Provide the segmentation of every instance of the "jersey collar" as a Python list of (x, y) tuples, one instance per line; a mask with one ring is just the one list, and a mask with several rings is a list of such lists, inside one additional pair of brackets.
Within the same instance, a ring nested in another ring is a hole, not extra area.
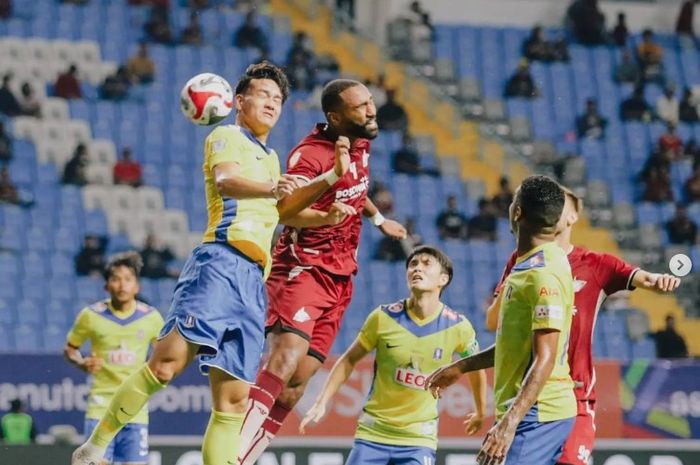
[(254, 143), (260, 147), (269, 155), (272, 151), (272, 149), (268, 147), (259, 140), (247, 129), (241, 126), (237, 126), (240, 130), (250, 141)]
[(404, 300), (404, 306), (407, 315), (415, 324), (419, 326), (423, 326), (427, 325), (437, 319), (441, 314), (445, 307), (444, 303), (440, 302), (440, 306), (439, 310), (432, 315), (424, 319), (420, 319), (411, 309), (409, 303), (409, 299)]

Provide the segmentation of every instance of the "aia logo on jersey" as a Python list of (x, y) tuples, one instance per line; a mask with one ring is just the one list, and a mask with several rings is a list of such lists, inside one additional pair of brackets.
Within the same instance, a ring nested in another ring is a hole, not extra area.
[(544, 296), (549, 297), (556, 297), (560, 296), (560, 291), (556, 288), (548, 288), (544, 286), (540, 288), (539, 295), (540, 297)]

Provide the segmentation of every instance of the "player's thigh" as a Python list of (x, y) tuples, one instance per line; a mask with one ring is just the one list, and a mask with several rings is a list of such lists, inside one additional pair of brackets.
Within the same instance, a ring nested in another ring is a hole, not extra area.
[(212, 405), (213, 409), (220, 412), (233, 413), (244, 413), (250, 388), (249, 384), (216, 367), (210, 367), (208, 374), (212, 396)]
[(391, 460), (391, 447), (386, 445), (360, 440), (355, 440), (350, 453), (345, 462), (345, 465), (389, 465)]
[(564, 442), (574, 426), (574, 418), (549, 422), (528, 421), (524, 420), (519, 424), (513, 441), (506, 457), (504, 465), (553, 465), (561, 454)]
[(426, 447), (396, 446), (390, 464), (393, 465), (436, 465), (436, 450)]
[(292, 331), (278, 324), (269, 330), (267, 336), (267, 340), (269, 351), (269, 355), (265, 368), (286, 382), (292, 377), (301, 361), (308, 352), (309, 344), (307, 336), (296, 331)]
[(332, 283), (328, 283), (327, 286), (333, 286), (333, 294), (335, 298), (333, 305), (327, 308), (317, 320), (312, 333), (308, 352), (310, 356), (315, 357), (323, 363), (330, 352), (338, 333), (344, 314), (348, 307), (352, 296), (352, 281), (348, 278), (336, 278)]
[(114, 440), (114, 456), (113, 460), (115, 465), (120, 464), (130, 464), (139, 465), (148, 463), (148, 456), (149, 452), (148, 441), (148, 424), (128, 423), (117, 435)]
[(156, 377), (163, 382), (168, 382), (181, 373), (192, 360), (197, 352), (198, 346), (187, 341), (177, 330), (173, 330), (154, 344), (153, 352), (148, 362), (149, 367)]
[(567, 438), (563, 448), (563, 451), (556, 464), (565, 465), (587, 465), (591, 459), (595, 438), (595, 434), (594, 419), (593, 415), (585, 410), (579, 409), (573, 429)]

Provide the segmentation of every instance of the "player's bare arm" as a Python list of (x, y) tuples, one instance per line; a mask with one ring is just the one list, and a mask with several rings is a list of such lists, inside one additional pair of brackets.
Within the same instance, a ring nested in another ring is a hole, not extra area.
[(348, 216), (353, 216), (357, 214), (355, 208), (342, 202), (334, 202), (328, 212), (310, 208), (307, 208), (301, 211), (294, 216), (281, 221), (282, 224), (296, 228), (307, 228), (338, 224), (345, 220)]
[(494, 345), (472, 356), (463, 358), (437, 370), (429, 376), (425, 383), (426, 389), (429, 389), (435, 398), (439, 398), (443, 390), (457, 382), (461, 376), (468, 372), (486, 369), (494, 366), (495, 360), (495, 345)]
[(299, 430), (301, 434), (305, 434), (305, 426), (312, 422), (317, 423), (324, 416), (328, 402), (339, 389), (342, 384), (346, 382), (354, 369), (357, 363), (369, 353), (362, 345), (357, 338), (344, 354), (337, 360), (325, 382), (322, 390), (311, 409), (307, 412), (300, 425)]
[(475, 372), (470, 372), (467, 374), (470, 384), (475, 404), (475, 412), (468, 414), (464, 422), (465, 426), (465, 433), (468, 435), (476, 434), (481, 428), (486, 415), (486, 395), (487, 385), (486, 374), (484, 370), (480, 370)]
[(280, 199), (289, 195), (297, 188), (297, 182), (294, 177), (287, 175), (283, 175), (278, 182), (262, 182), (254, 181), (245, 177), (240, 174), (240, 164), (233, 162), (223, 162), (216, 165), (213, 169), (214, 180), (220, 195), (237, 199), (266, 198), (273, 198)]
[(674, 276), (669, 274), (653, 273), (640, 269), (634, 273), (632, 280), (632, 285), (637, 288), (647, 289), (659, 292), (673, 292), (678, 288), (681, 282), (680, 278)]
[(560, 332), (553, 329), (534, 330), (533, 337), (533, 359), (531, 367), (526, 375), (522, 385), (511, 406), (499, 422), (490, 429), (477, 457), (477, 464), (482, 465), (500, 464), (507, 454), (514, 437), (518, 425), (533, 405), (554, 368)]
[(486, 311), (486, 322), (485, 326), (487, 330), (492, 331), (496, 331), (497, 329), (500, 312), (501, 298), (501, 294), (500, 291), (493, 300), (489, 306)]
[(87, 373), (92, 374), (98, 371), (103, 367), (104, 361), (93, 353), (88, 357), (83, 357), (78, 348), (74, 347), (67, 343), (64, 348), (64, 356), (67, 361), (83, 371)]
[(335, 144), (335, 162), (333, 172), (325, 173), (306, 185), (298, 188), (293, 194), (281, 200), (277, 206), (281, 221), (284, 225), (286, 220), (293, 217), (302, 210), (314, 202), (338, 179), (346, 174), (351, 163), (349, 154), (350, 146), (350, 142), (347, 137), (339, 136)]
[(407, 238), (407, 233), (405, 227), (398, 222), (393, 220), (384, 218), (381, 214), (378, 209), (368, 197), (363, 211), (363, 215), (371, 220), (375, 226), (376, 226), (381, 230), (383, 234), (394, 239), (400, 240)]

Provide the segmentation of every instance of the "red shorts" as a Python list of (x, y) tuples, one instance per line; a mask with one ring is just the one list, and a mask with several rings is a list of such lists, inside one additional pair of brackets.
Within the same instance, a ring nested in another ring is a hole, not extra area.
[(320, 268), (311, 266), (289, 266), (285, 264), (275, 264), (266, 283), (269, 301), (266, 329), (268, 331), (278, 323), (283, 331), (294, 332), (310, 342), (308, 354), (323, 362), (329, 353), (338, 331), (343, 315), (351, 300), (353, 287), (351, 277), (333, 275)]
[(579, 400), (577, 403), (577, 414), (574, 427), (564, 444), (563, 453), (556, 463), (562, 465), (588, 465), (592, 456), (595, 437), (595, 401), (589, 401)]

